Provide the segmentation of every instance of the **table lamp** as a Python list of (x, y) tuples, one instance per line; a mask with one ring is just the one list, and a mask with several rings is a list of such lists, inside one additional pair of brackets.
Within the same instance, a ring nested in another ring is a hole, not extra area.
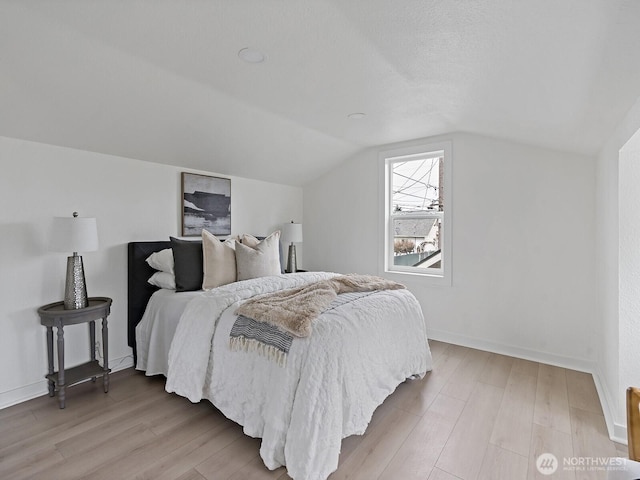
[(292, 222), (283, 225), (282, 234), (283, 242), (290, 243), (288, 253), (288, 259), (286, 271), (289, 273), (294, 273), (297, 271), (296, 250), (294, 243), (303, 241), (302, 224)]
[(79, 218), (77, 212), (73, 212), (73, 217), (54, 217), (53, 229), (51, 241), (51, 250), (58, 252), (73, 252), (73, 255), (68, 257), (65, 287), (64, 309), (78, 309), (87, 307), (88, 301), (82, 257), (77, 253), (95, 251), (98, 247), (97, 227), (95, 218)]

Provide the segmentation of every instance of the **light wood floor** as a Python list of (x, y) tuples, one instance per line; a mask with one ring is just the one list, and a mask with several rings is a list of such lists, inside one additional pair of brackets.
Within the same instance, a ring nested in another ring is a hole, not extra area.
[[(540, 453), (553, 453), (562, 464), (564, 458), (626, 456), (626, 447), (610, 442), (591, 375), (439, 342), (431, 342), (435, 369), (422, 380), (405, 382), (378, 408), (365, 435), (344, 439), (339, 469), (329, 478), (375, 480), (527, 479), (540, 478), (561, 479), (606, 478), (605, 471), (569, 471), (561, 467), (552, 477), (538, 474), (535, 461)], [(239, 426), (228, 420), (207, 402), (193, 405), (186, 399), (164, 392), (164, 377), (149, 378), (131, 369), (113, 374), (109, 394), (103, 394), (101, 382), (80, 384), (67, 390), (67, 408), (59, 411), (56, 400), (45, 396), (0, 411), (0, 479), (30, 479), (65, 480), (72, 478), (218, 480), (289, 479), (284, 469), (268, 472), (259, 456), (259, 440), (246, 437)]]

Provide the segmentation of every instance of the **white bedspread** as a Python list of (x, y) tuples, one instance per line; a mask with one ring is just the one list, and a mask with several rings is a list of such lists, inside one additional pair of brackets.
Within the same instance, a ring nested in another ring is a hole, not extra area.
[(363, 434), (375, 409), (399, 384), (412, 375), (423, 376), (432, 366), (423, 316), (418, 302), (408, 290), (381, 291), (326, 312), (314, 322), (312, 336), (294, 340), (284, 369), (268, 358), (243, 351), (230, 351), (229, 334), (236, 317), (233, 312), (241, 302), (254, 295), (305, 285), (336, 274), (311, 272), (254, 279), (225, 286), (199, 296), (190, 301), (179, 323), (169, 355), (169, 367), (166, 390), (187, 397), (194, 403), (207, 398), (229, 418), (242, 425), (247, 435), (262, 438), (260, 454), (269, 470), (286, 464), (288, 474), (296, 480), (325, 480), (337, 467), (342, 438), (355, 434)]
[(190, 300), (197, 296), (202, 295), (203, 291), (183, 292), (178, 293), (173, 290), (161, 289), (152, 294), (141, 320), (136, 327), (136, 348), (137, 356), (136, 369), (144, 371), (148, 376), (160, 374), (167, 376), (168, 372), (168, 359), (171, 343), (181, 316)]

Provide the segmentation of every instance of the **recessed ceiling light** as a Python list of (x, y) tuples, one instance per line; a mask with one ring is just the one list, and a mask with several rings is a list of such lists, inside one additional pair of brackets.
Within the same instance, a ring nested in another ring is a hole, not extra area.
[(248, 63), (262, 63), (265, 59), (265, 55), (258, 50), (250, 48), (242, 48), (238, 53), (238, 57), (244, 61)]
[(361, 119), (365, 117), (366, 115), (365, 113), (357, 112), (356, 113), (352, 113), (348, 115), (348, 118), (353, 119)]

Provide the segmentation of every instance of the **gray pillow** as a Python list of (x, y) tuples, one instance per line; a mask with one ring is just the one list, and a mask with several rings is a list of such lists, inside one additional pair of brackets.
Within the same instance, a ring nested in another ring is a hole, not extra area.
[(236, 254), (237, 276), (238, 281), (242, 280), (273, 275), (277, 275), (281, 273), (280, 260), (280, 248), (279, 243), (280, 231), (276, 231), (260, 242), (254, 237), (245, 234), (242, 238), (242, 243), (236, 243)]
[(170, 241), (174, 259), (174, 264), (176, 292), (201, 290), (203, 281), (203, 261), (202, 240), (194, 241), (182, 240), (170, 236)]

